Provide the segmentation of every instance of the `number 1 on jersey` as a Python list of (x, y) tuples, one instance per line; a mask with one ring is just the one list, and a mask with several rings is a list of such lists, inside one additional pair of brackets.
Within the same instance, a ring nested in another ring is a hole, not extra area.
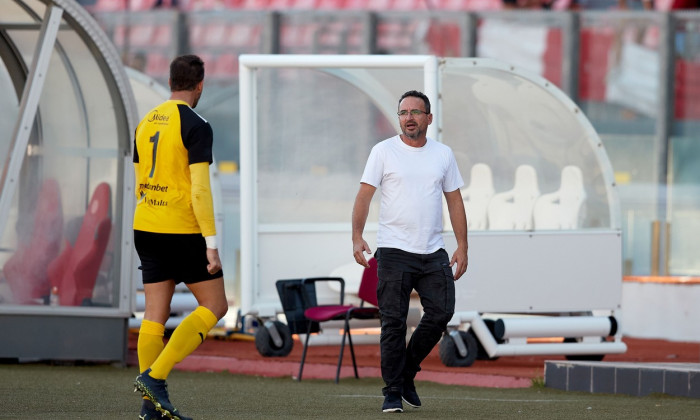
[(153, 143), (153, 151), (152, 164), (152, 168), (149, 175), (149, 179), (153, 177), (156, 164), (156, 157), (158, 141), (160, 132), (158, 131), (151, 137), (150, 137), (149, 141)]

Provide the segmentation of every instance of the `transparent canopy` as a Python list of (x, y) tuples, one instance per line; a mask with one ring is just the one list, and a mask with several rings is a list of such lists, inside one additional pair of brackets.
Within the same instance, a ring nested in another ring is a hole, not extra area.
[[(483, 62), (448, 58), (442, 72), (441, 140), (453, 149), (466, 184), (470, 184), (470, 170), (478, 163), (486, 164), (491, 170), (495, 194), (513, 189), (518, 166), (528, 165), (535, 169), (537, 188), (541, 196), (559, 191), (565, 187), (564, 168), (572, 166), (581, 170), (584, 196), (576, 228), (619, 228), (619, 206), (615, 192), (612, 168), (598, 136), (589, 122), (574, 103), (555, 86), (535, 75), (519, 72), (507, 66), (489, 61)], [(535, 219), (533, 228), (538, 229)]]
[(135, 107), (132, 91), (118, 55), (92, 18), (73, 0), (5, 0), (0, 7), (0, 96), (0, 174), (0, 270), (0, 305), (19, 305), (40, 310), (40, 305), (57, 304), (52, 310), (74, 313), (78, 307), (90, 307), (93, 312), (129, 313), (130, 296), (119, 291), (129, 289), (130, 279), (120, 275), (124, 193), (124, 165), (130, 149)]
[[(258, 219), (260, 224), (315, 223), (347, 223), (361, 173), (372, 145), (399, 133), (397, 113), (398, 97), (407, 90), (423, 88), (423, 68), (361, 68), (305, 67), (262, 67), (256, 73), (257, 111), (257, 133)], [(584, 199), (575, 228), (601, 228), (618, 227), (617, 196), (614, 189), (612, 169), (598, 137), (588, 120), (570, 100), (554, 86), (537, 76), (518, 72), (492, 60), (445, 59), (440, 66), (440, 101), (433, 104), (434, 122), (429, 135), (453, 148), (466, 187), (470, 186), (472, 169), (477, 163), (490, 167), (494, 195), (514, 189), (516, 169), (523, 164), (534, 168), (538, 196), (556, 192), (562, 187), (562, 170), (569, 165), (580, 169)], [(369, 221), (375, 221), (378, 213), (375, 199)]]

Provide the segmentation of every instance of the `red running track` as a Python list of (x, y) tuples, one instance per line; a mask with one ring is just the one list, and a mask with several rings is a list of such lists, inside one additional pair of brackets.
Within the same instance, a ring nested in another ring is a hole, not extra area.
[[(544, 378), (544, 361), (549, 360), (566, 360), (563, 355), (502, 357), (492, 361), (478, 360), (470, 367), (459, 368), (443, 366), (436, 347), (422, 364), (422, 369), (416, 379), (446, 384), (486, 387), (509, 388), (529, 387), (533, 379)], [(221, 340), (210, 337), (192, 354), (176, 366), (176, 369), (195, 371), (230, 371), (231, 373), (272, 377), (288, 376), (297, 377), (303, 345), (295, 340), (293, 351), (288, 356), (273, 358), (263, 357), (257, 352), (254, 342), (238, 340)], [(625, 354), (607, 355), (603, 361), (629, 362), (700, 363), (700, 343), (682, 342), (648, 339), (623, 338), (629, 349)], [(335, 375), (339, 346), (314, 346), (309, 348), (302, 378), (334, 379)], [(379, 365), (380, 354), (378, 345), (356, 345), (355, 349), (360, 377), (381, 377)], [(129, 336), (128, 365), (137, 366), (136, 347), (137, 335), (132, 332)], [(353, 376), (349, 349), (346, 349), (340, 378)]]

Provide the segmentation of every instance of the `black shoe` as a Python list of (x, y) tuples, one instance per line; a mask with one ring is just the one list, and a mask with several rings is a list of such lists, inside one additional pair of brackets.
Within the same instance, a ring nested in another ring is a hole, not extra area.
[(382, 407), (382, 411), (386, 413), (394, 412), (399, 413), (403, 412), (403, 408), (401, 400), (401, 395), (397, 392), (389, 392), (385, 395), (385, 399)]
[(143, 399), (143, 403), (139, 417), (138, 416), (139, 420), (162, 420), (166, 418), (161, 413), (156, 410), (155, 405), (151, 401), (147, 399)]
[(135, 388), (134, 391), (139, 391), (151, 401), (157, 411), (164, 417), (175, 420), (192, 420), (189, 418), (181, 415), (177, 409), (173, 406), (169, 400), (166, 381), (152, 378), (149, 374), (151, 370), (148, 369), (136, 377), (134, 384)]
[(412, 381), (405, 381), (404, 384), (402, 394), (402, 400), (412, 407), (417, 408), (421, 407), (421, 402), (417, 393), (414, 382)]

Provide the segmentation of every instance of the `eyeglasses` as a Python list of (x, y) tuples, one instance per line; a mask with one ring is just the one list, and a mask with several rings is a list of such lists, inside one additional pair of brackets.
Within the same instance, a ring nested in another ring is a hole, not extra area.
[(409, 111), (407, 110), (401, 110), (396, 114), (400, 117), (407, 117), (409, 114), (415, 117), (417, 117), (420, 115), (424, 114), (428, 114), (428, 112), (416, 109), (413, 109)]

